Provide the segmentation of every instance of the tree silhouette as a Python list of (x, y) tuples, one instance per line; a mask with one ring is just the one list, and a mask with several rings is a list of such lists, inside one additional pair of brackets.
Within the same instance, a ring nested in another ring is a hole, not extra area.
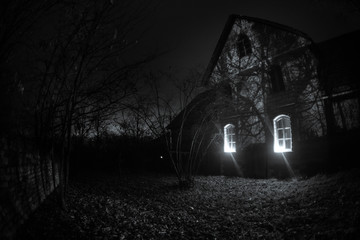
[(1, 24), (0, 34), (0, 106), (2, 110), (0, 121), (0, 133), (6, 135), (18, 135), (23, 133), (23, 127), (21, 122), (25, 122), (24, 118), (21, 100), (24, 94), (24, 75), (27, 75), (20, 70), (26, 65), (23, 58), (24, 50), (28, 48), (30, 43), (28, 39), (35, 27), (57, 4), (58, 0), (41, 0), (36, 2), (25, 0), (21, 0), (11, 1), (5, 0), (0, 2), (0, 26)]
[[(104, 126), (114, 115), (130, 106), (137, 90), (136, 85), (139, 69), (158, 55), (157, 53), (144, 56), (134, 55), (134, 52), (141, 43), (142, 37), (146, 29), (140, 25), (152, 10), (154, 4), (146, 1), (49, 1), (2, 1), (2, 7), (0, 41), (1, 82), (4, 92), (14, 88), (8, 95), (13, 95), (11, 99), (20, 100), (20, 95), (24, 106), (19, 106), (19, 112), (34, 120), (29, 121), (24, 132), (29, 138), (33, 136), (41, 155), (53, 154), (58, 160), (60, 171), (61, 202), (65, 209), (65, 195), (69, 171), (69, 159), (73, 135), (86, 136), (99, 134)], [(27, 37), (22, 43), (24, 47), (19, 49), (18, 40), (22, 40), (19, 36)], [(6, 121), (10, 121), (17, 119), (13, 116), (8, 116)], [(22, 58), (26, 60), (26, 64), (21, 65)], [(17, 65), (18, 73), (12, 70)], [(12, 105), (9, 112), (14, 112)]]

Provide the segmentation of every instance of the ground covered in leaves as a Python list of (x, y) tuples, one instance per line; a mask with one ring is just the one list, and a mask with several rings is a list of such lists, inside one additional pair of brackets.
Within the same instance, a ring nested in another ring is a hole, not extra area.
[(183, 189), (176, 187), (176, 178), (168, 176), (143, 175), (109, 176), (87, 176), (72, 181), (67, 197), (68, 211), (63, 213), (57, 206), (54, 196), (50, 197), (31, 217), (21, 229), (17, 239), (355, 239), (360, 237), (360, 170), (353, 170), (330, 175), (320, 175), (307, 179), (278, 180), (274, 179), (249, 179), (219, 176), (197, 177), (193, 188)]

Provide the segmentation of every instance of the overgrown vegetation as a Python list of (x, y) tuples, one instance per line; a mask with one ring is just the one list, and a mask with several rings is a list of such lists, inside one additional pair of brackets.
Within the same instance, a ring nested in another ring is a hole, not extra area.
[(43, 0), (36, 2), (26, 0), (12, 1), (7, 0), (0, 3), (1, 12), (0, 23), (0, 107), (2, 111), (0, 118), (0, 137), (6, 139), (19, 139), (18, 142), (27, 140), (40, 155), (40, 164), (50, 156), (53, 165), (59, 164), (60, 194), (62, 206), (66, 209), (65, 197), (69, 176), (70, 154), (72, 150), (74, 136), (85, 139), (93, 136), (98, 137), (107, 129), (112, 118), (133, 104), (135, 97), (138, 93), (137, 84), (140, 70), (160, 53), (150, 53), (140, 56), (135, 53), (143, 46), (139, 42), (147, 26), (144, 21), (154, 10), (156, 4), (137, 1), (71, 1)]
[(51, 199), (38, 210), (20, 232), (17, 239), (156, 239), (354, 239), (360, 236), (358, 227), (360, 223), (360, 170), (355, 170), (331, 175), (318, 175), (309, 179), (289, 180), (229, 178), (223, 176), (197, 177), (195, 186), (190, 189), (179, 189), (176, 177), (137, 176), (127, 175), (121, 176), (89, 176), (80, 178), (70, 184), (68, 199), (69, 212), (60, 214), (53, 214), (61, 211)]

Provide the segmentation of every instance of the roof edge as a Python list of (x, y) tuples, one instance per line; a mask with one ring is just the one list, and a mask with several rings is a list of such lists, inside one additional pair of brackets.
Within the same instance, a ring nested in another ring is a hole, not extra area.
[(259, 18), (246, 16), (235, 14), (231, 14), (228, 18), (214, 50), (206, 69), (203, 75), (201, 80), (202, 84), (207, 85), (211, 74), (219, 58), (223, 48), (225, 44), (229, 34), (236, 20), (246, 20), (260, 23), (281, 29), (285, 31), (290, 32), (303, 37), (309, 40), (313, 44), (314, 42), (311, 37), (303, 32), (288, 26)]
[(211, 56), (209, 63), (205, 71), (201, 80), (201, 82), (205, 85), (207, 85), (208, 79), (209, 79), (211, 74), (220, 55), (222, 49), (231, 30), (234, 23), (237, 18), (237, 15), (230, 15), (227, 20), (214, 50), (212, 55)]

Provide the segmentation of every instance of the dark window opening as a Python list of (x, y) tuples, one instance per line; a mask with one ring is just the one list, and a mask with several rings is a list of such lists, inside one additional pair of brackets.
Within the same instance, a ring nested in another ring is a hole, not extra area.
[(241, 34), (238, 39), (237, 42), (237, 46), (238, 50), (239, 58), (241, 58), (245, 56), (250, 55), (252, 52), (251, 44), (249, 39), (246, 35), (242, 34)]
[(333, 112), (335, 120), (335, 124), (337, 128), (337, 130), (342, 131), (350, 130), (354, 129), (358, 129), (360, 126), (359, 102), (357, 98), (347, 98), (349, 99), (344, 99), (336, 101), (333, 102)]
[(270, 76), (272, 87), (272, 92), (277, 92), (284, 91), (285, 89), (281, 67), (280, 65), (272, 65), (270, 68)]

